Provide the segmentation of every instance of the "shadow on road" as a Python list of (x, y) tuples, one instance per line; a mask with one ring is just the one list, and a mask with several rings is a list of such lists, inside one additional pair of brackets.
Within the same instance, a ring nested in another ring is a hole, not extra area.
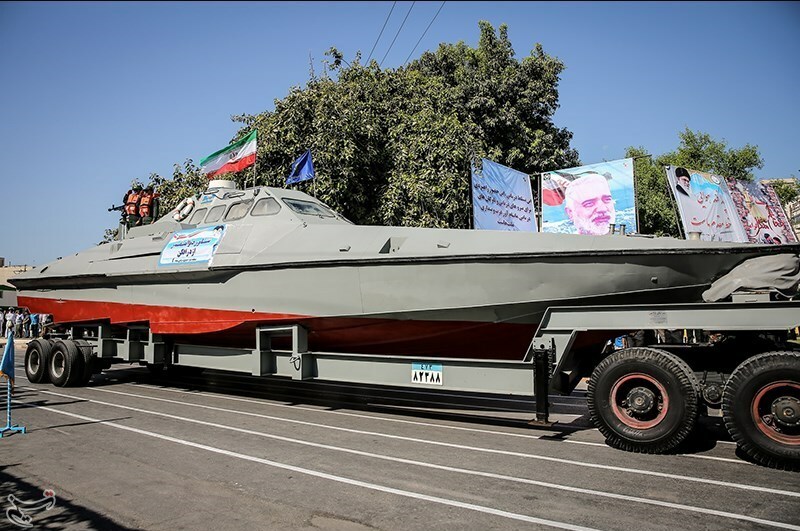
[[(52, 508), (44, 510), (40, 508), (26, 511), (33, 529), (56, 530), (79, 528), (84, 529), (108, 530), (112, 529), (125, 531), (136, 529), (123, 526), (107, 517), (75, 502), (66, 497), (62, 493), (55, 491), (55, 504)], [(20, 502), (20, 506), (43, 499), (45, 490), (50, 489), (49, 485), (35, 485), (24, 479), (15, 470), (18, 464), (0, 465), (0, 492), (2, 496), (0, 500), (0, 529), (24, 529), (8, 519), (7, 511), (14, 508), (8, 499), (11, 494)]]

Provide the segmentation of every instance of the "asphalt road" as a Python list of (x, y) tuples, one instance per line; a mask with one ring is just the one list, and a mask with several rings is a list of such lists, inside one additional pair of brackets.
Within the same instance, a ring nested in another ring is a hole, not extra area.
[(598, 529), (673, 530), (800, 529), (800, 474), (763, 468), (742, 459), (716, 419), (705, 419), (701, 436), (676, 454), (656, 456), (628, 453), (606, 447), (600, 434), (588, 425), (585, 396), (580, 390), (572, 397), (551, 397), (553, 428), (532, 428), (526, 421), (534, 417), (534, 401), (528, 398), (466, 395), (248, 377), (210, 371), (200, 376), (175, 380), (152, 376), (139, 366), (124, 366), (95, 377), (87, 388), (61, 388), (27, 383), (22, 365), (24, 346), (17, 346), (17, 386), (13, 404), (13, 420), (29, 431), (0, 439), (0, 529), (21, 529), (5, 518), (11, 494), (21, 503), (38, 501), (49, 488), (55, 493), (55, 507), (29, 513), (35, 529), (221, 529), (427, 530)]

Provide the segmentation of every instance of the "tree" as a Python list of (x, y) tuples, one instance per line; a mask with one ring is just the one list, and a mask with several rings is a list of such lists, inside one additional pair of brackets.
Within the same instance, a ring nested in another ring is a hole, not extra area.
[(762, 168), (764, 163), (756, 146), (747, 144), (741, 148), (729, 148), (726, 141), (715, 140), (706, 133), (690, 131), (688, 128), (678, 134), (680, 142), (676, 150), (654, 157), (643, 147), (629, 147), (626, 151), (626, 157), (638, 157), (633, 164), (636, 178), (636, 197), (639, 214), (639, 232), (648, 234), (680, 236), (675, 204), (666, 179), (665, 165), (679, 166), (745, 181), (753, 180), (753, 169)]
[(784, 207), (795, 200), (800, 196), (800, 185), (795, 178), (794, 180), (775, 180), (770, 183), (775, 191)]
[[(357, 223), (450, 227), (469, 227), (471, 216), (469, 171), (471, 165), (483, 156), (530, 174), (579, 164), (577, 152), (568, 146), (573, 134), (553, 124), (552, 117), (558, 107), (557, 83), (565, 65), (536, 45), (529, 56), (517, 61), (504, 24), (497, 32), (488, 22), (479, 22), (480, 38), (476, 49), (463, 44), (441, 44), (435, 52), (427, 52), (404, 68), (382, 70), (375, 61), (362, 66), (359, 55), (348, 65), (334, 48), (326, 54), (332, 58), (324, 77), (312, 77), (304, 88), (294, 87), (284, 99), (275, 101), (275, 110), (232, 118), (244, 124), (235, 137), (239, 139), (257, 127), (259, 132), (257, 183), (281, 187), (293, 159), (310, 147), (317, 174), (316, 182), (298, 185), (301, 190), (314, 189), (316, 196)], [(242, 184), (247, 173), (234, 177)]]

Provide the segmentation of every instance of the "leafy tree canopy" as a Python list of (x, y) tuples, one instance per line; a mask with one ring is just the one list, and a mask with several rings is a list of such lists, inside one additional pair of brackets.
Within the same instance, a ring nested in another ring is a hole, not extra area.
[[(232, 117), (243, 125), (233, 141), (258, 128), (259, 138), (255, 183), (283, 187), (292, 162), (307, 149), (311, 148), (317, 179), (297, 186), (304, 191), (314, 190), (314, 195), (357, 223), (468, 228), (471, 216), (469, 172), (471, 163), (485, 157), (530, 174), (579, 164), (577, 152), (569, 146), (573, 133), (554, 125), (552, 118), (558, 107), (558, 82), (565, 65), (536, 45), (527, 57), (517, 60), (504, 24), (496, 30), (487, 22), (479, 22), (480, 38), (475, 49), (463, 43), (441, 44), (435, 52), (427, 52), (404, 68), (382, 70), (374, 60), (363, 66), (359, 55), (349, 64), (336, 49), (329, 50), (326, 70), (320, 77), (313, 74), (304, 88), (293, 87), (285, 98), (275, 101), (274, 111)], [(164, 213), (184, 197), (202, 190), (206, 182), (190, 160), (176, 169), (172, 179), (159, 183)], [(240, 185), (253, 184), (253, 168), (233, 176)]]
[(800, 185), (795, 178), (793, 181), (773, 181), (771, 184), (782, 203), (785, 206), (794, 201), (800, 196)]

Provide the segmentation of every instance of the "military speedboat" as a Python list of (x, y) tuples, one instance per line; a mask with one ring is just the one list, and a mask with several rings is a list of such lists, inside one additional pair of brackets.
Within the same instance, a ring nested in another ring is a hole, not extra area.
[(620, 305), (701, 301), (701, 295), (715, 280), (749, 258), (778, 253), (797, 253), (800, 247), (721, 243), (638, 236), (594, 236), (541, 233), (355, 225), (315, 198), (296, 190), (262, 187), (239, 190), (229, 181), (212, 181), (205, 192), (189, 198), (154, 223), (130, 229), (124, 239), (100, 245), (32, 269), (9, 281), (19, 290), (18, 302), (35, 312), (52, 314), (56, 323), (106, 322), (112, 325), (147, 325), (153, 333), (184, 343), (247, 346), (254, 342), (254, 328), (267, 325), (300, 324), (308, 331), (309, 348), (316, 351), (521, 360), (546, 308), (558, 306)]

